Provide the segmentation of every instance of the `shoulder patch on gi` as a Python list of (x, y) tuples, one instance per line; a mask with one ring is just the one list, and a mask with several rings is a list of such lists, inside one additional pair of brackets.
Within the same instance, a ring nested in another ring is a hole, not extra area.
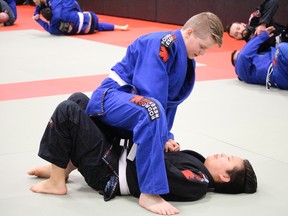
[(167, 62), (169, 57), (169, 50), (173, 44), (177, 39), (175, 35), (171, 34), (168, 34), (164, 36), (161, 40), (160, 46), (159, 55), (163, 62)]
[(186, 179), (191, 180), (197, 180), (203, 182), (209, 183), (209, 181), (207, 177), (202, 173), (201, 172), (194, 174), (196, 173), (194, 173), (190, 170), (183, 170), (181, 171), (182, 173), (186, 178)]

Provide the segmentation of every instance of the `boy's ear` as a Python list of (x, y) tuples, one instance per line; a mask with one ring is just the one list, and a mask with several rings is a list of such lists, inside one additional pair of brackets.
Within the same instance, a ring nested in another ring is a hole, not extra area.
[(186, 35), (189, 36), (193, 33), (194, 30), (192, 29), (194, 28), (188, 27), (185, 32)]
[(224, 174), (220, 174), (219, 177), (221, 181), (227, 183), (228, 181), (229, 183), (231, 179), (229, 175), (227, 174), (222, 175)]

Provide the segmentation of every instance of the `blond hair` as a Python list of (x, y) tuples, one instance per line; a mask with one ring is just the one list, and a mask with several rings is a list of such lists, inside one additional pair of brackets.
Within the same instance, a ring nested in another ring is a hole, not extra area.
[(218, 16), (210, 12), (203, 12), (193, 16), (186, 22), (182, 28), (184, 30), (188, 28), (192, 28), (194, 31), (196, 36), (200, 38), (206, 38), (210, 35), (212, 36), (213, 40), (217, 43), (220, 48), (223, 42), (223, 35), (224, 29), (221, 21)]

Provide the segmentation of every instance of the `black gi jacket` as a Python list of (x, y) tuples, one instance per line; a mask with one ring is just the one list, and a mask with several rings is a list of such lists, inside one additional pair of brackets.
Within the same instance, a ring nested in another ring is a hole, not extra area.
[[(165, 200), (170, 201), (194, 201), (202, 198), (214, 185), (214, 181), (211, 175), (207, 169), (204, 165), (205, 158), (201, 155), (196, 152), (188, 150), (182, 151), (165, 153), (165, 161), (169, 187), (170, 191), (168, 194), (161, 195)], [(137, 180), (136, 168), (134, 162), (128, 161), (126, 173), (127, 177), (127, 181), (131, 195), (138, 197), (140, 196), (140, 192)]]

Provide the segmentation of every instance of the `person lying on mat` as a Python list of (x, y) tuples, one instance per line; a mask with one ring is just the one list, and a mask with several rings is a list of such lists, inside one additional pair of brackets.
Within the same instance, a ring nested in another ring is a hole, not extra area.
[(67, 35), (82, 34), (89, 34), (100, 31), (108, 31), (121, 30), (125, 31), (128, 30), (128, 25), (121, 26), (108, 23), (99, 22), (97, 16), (94, 12), (88, 11), (83, 12), (71, 11), (68, 13), (66, 19), (62, 19), (60, 20), (54, 19), (52, 10), (48, 7), (41, 10), (41, 14), (49, 23), (42, 20), (40, 18), (36, 20), (45, 30), (52, 34), (58, 34), (56, 35), (63, 34)]
[(237, 40), (244, 40), (247, 42), (255, 36), (259, 34), (267, 28), (265, 27), (274, 26), (275, 28), (274, 35), (266, 41), (258, 48), (258, 52), (267, 51), (271, 46), (274, 47), (282, 40), (285, 40), (284, 33), (285, 35), (285, 26), (277, 22), (273, 19), (278, 9), (279, 5), (277, 0), (264, 0), (251, 15), (249, 19), (248, 24), (238, 22), (234, 22), (226, 27), (226, 30), (229, 36)]
[[(47, 179), (30, 186), (30, 190), (37, 193), (41, 193), (61, 195), (67, 194), (68, 190), (66, 183), (70, 173), (76, 169), (81, 173), (89, 186), (99, 192), (104, 196), (104, 200), (107, 201), (118, 195), (131, 195), (136, 197), (140, 197), (140, 190), (138, 182), (135, 159), (133, 161), (133, 143), (131, 133), (114, 127), (110, 127), (100, 122), (98, 117), (93, 117), (86, 115), (85, 110), (89, 99), (84, 93), (74, 93), (66, 100), (62, 102), (57, 106), (48, 123), (41, 141), (38, 156), (51, 163), (46, 165), (34, 168), (28, 171), (29, 175)], [(164, 199), (174, 201), (194, 201), (203, 198), (208, 191), (213, 191), (219, 193), (237, 194), (240, 193), (254, 193), (257, 189), (257, 179), (254, 171), (249, 161), (235, 156), (223, 154), (215, 154), (205, 158), (200, 154), (194, 151), (188, 150), (180, 151), (178, 146), (166, 144), (163, 153), (165, 150), (165, 164), (170, 191), (166, 194), (161, 195)], [(143, 200), (139, 204), (146, 209), (158, 214), (167, 215), (179, 214), (179, 210), (168, 210), (156, 207), (151, 200)]]
[(15, 14), (6, 1), (2, 0), (0, 0), (0, 26), (10, 26), (14, 24), (16, 20)]
[(56, 35), (65, 35), (86, 34), (90, 34), (99, 31), (128, 30), (128, 25), (121, 26), (108, 23), (102, 23), (98, 21), (98, 17), (95, 13), (90, 11), (84, 12), (76, 8), (71, 8), (69, 11), (66, 7), (64, 10), (59, 10), (59, 6), (55, 6), (52, 10), (52, 6), (50, 7), (45, 7), (41, 9), (40, 13), (48, 22), (41, 19), (40, 16), (34, 16), (35, 21), (39, 23), (45, 30), (51, 34)]
[(272, 46), (268, 51), (257, 53), (259, 46), (273, 35), (274, 27), (268, 27), (264, 32), (250, 40), (240, 51), (234, 50), (231, 54), (231, 61), (239, 80), (252, 84), (266, 85), (267, 90), (272, 86), (281, 89), (288, 89), (288, 43), (284, 42), (280, 43), (276, 48)]

